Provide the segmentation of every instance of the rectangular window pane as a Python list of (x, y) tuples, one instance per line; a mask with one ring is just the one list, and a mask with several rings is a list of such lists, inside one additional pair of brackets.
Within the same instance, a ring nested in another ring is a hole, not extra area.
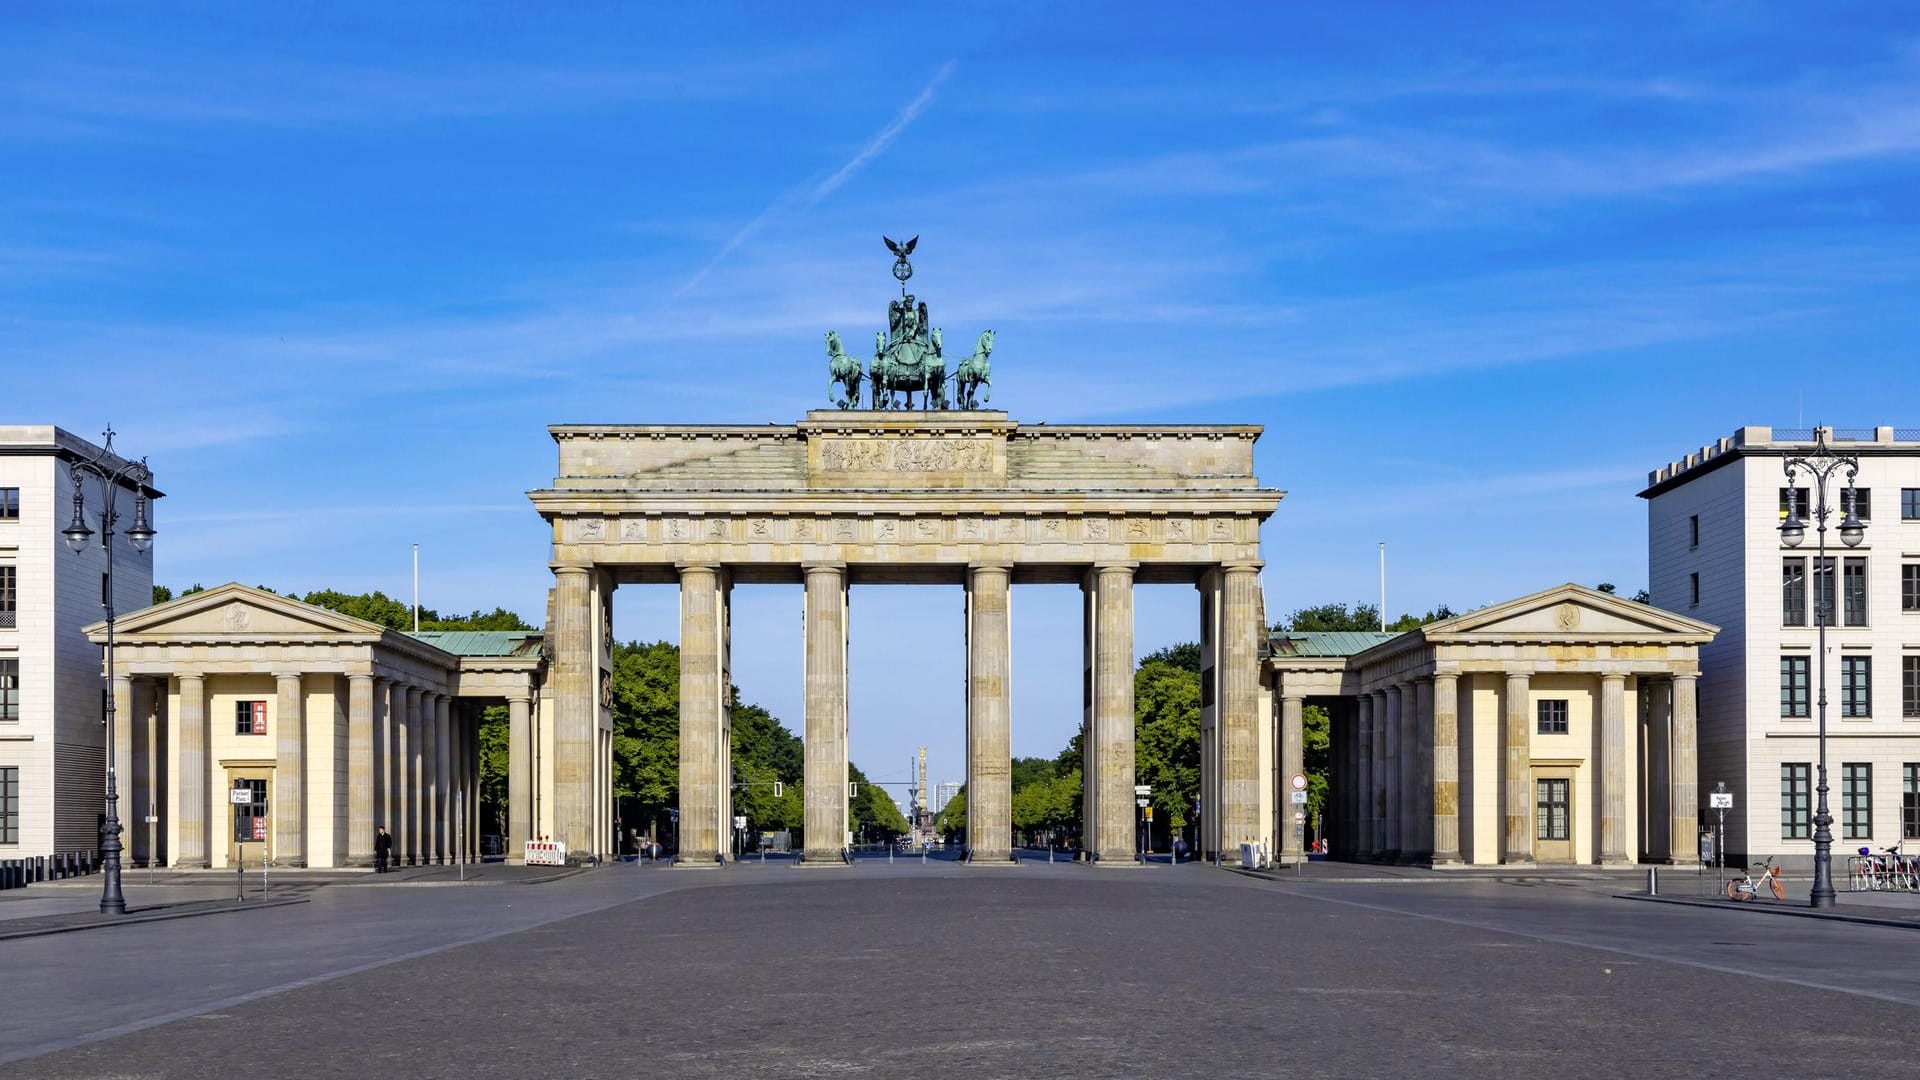
[(1907, 655), (1902, 657), (1902, 716), (1906, 718), (1920, 718), (1920, 655)]
[(1802, 718), (1809, 716), (1809, 683), (1810, 657), (1789, 656), (1781, 658), (1781, 717)]
[(1808, 499), (1809, 489), (1804, 486), (1791, 489), (1779, 488), (1779, 517), (1784, 520), (1788, 515), (1790, 491), (1794, 506), (1800, 519), (1804, 522), (1811, 519), (1811, 506)]
[(1843, 570), (1844, 605), (1844, 621), (1847, 626), (1867, 626), (1867, 560), (1863, 558), (1845, 558)]
[(1901, 493), (1901, 516), (1904, 521), (1920, 520), (1920, 488), (1902, 488)]
[(1832, 626), (1834, 610), (1834, 580), (1835, 560), (1829, 557), (1813, 559), (1815, 617), (1818, 625)]
[(1920, 612), (1920, 563), (1908, 563), (1902, 565), (1902, 610), (1908, 612)]
[(1783, 560), (1782, 577), (1782, 625), (1787, 626), (1807, 626), (1806, 602), (1807, 598), (1806, 575), (1806, 558), (1788, 558)]
[(1689, 519), (1689, 526), (1690, 546), (1696, 548), (1700, 545), (1700, 524), (1698, 515), (1692, 515)]
[(1536, 780), (1536, 839), (1548, 841), (1564, 841), (1569, 839), (1570, 833), (1570, 781), (1564, 778)]
[(1843, 657), (1842, 662), (1842, 717), (1862, 718), (1871, 716), (1871, 657)]
[(1842, 763), (1842, 815), (1843, 839), (1858, 840), (1872, 838), (1871, 786), (1871, 763)]
[(0, 659), (0, 721), (9, 722), (20, 720), (19, 659)]
[(1787, 763), (1781, 765), (1781, 835), (1783, 839), (1808, 839), (1811, 835), (1811, 765), (1807, 763)]
[(1541, 734), (1568, 734), (1568, 702), (1563, 699), (1545, 699), (1537, 702), (1537, 732)]
[(1902, 767), (1902, 839), (1920, 839), (1920, 763), (1905, 763)]
[(266, 735), (266, 701), (240, 701), (235, 703), (235, 733), (239, 735)]
[(18, 520), (20, 507), (19, 488), (0, 488), (0, 520)]
[(15, 767), (0, 767), (0, 844), (17, 844), (19, 840), (19, 769)]
[[(1867, 488), (1855, 488), (1854, 493), (1854, 511), (1858, 519), (1864, 522), (1871, 520), (1871, 490)], [(1845, 507), (1845, 501), (1843, 496), (1841, 508), (1844, 513)]]

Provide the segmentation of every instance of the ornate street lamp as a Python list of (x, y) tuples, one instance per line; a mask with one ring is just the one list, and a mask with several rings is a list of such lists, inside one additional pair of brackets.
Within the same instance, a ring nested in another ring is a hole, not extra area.
[(87, 526), (84, 489), (88, 477), (100, 479), (104, 489), (104, 504), (99, 514), (107, 567), (101, 602), (106, 611), (107, 640), (105, 654), (105, 733), (106, 745), (105, 816), (100, 830), (104, 881), (100, 909), (103, 913), (126, 914), (126, 904), (121, 885), (122, 828), (117, 813), (116, 706), (114, 690), (115, 610), (113, 590), (114, 536), (119, 519), (116, 502), (122, 484), (131, 485), (135, 493), (134, 520), (126, 535), (135, 552), (146, 552), (156, 534), (147, 517), (148, 493), (153, 478), (144, 458), (137, 462), (121, 460), (112, 453), (114, 432), (108, 427), (101, 452), (91, 459), (75, 459), (69, 467), (73, 490), (73, 519), (62, 533), (67, 547), (77, 555), (85, 550), (94, 532)]
[[(1826, 658), (1825, 629), (1833, 614), (1833, 598), (1840, 584), (1827, 566), (1825, 539), (1831, 508), (1828, 501), (1828, 481), (1838, 472), (1845, 470), (1844, 517), (1839, 527), (1842, 542), (1851, 549), (1863, 541), (1865, 526), (1856, 515), (1854, 482), (1858, 468), (1858, 456), (1834, 454), (1826, 444), (1825, 428), (1815, 428), (1816, 446), (1810, 454), (1786, 458), (1784, 466), (1788, 482), (1788, 515), (1779, 527), (1784, 545), (1795, 549), (1805, 540), (1806, 526), (1800, 517), (1795, 480), (1803, 474), (1812, 481), (1813, 515), (1817, 525), (1814, 602), (1817, 630), (1816, 663), (1818, 667), (1818, 762), (1817, 805), (1814, 817), (1814, 876), (1809, 905), (1815, 908), (1833, 907), (1837, 900), (1831, 877), (1832, 819), (1829, 811), (1826, 754)], [(1819, 574), (1828, 574), (1825, 591), (1819, 587)]]

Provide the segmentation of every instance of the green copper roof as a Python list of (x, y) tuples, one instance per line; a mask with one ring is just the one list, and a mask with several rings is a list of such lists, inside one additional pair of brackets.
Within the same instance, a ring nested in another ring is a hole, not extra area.
[(1271, 655), (1277, 657), (1342, 657), (1354, 655), (1399, 636), (1397, 632), (1364, 632), (1352, 631), (1306, 632), (1275, 631), (1270, 638)]
[(538, 657), (543, 635), (537, 631), (488, 631), (464, 630), (460, 631), (418, 631), (411, 635), (448, 653), (460, 656), (483, 657)]

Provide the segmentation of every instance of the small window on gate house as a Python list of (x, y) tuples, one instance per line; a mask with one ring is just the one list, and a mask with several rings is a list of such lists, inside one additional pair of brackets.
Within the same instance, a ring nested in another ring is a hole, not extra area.
[(1568, 702), (1564, 699), (1544, 699), (1537, 702), (1537, 734), (1565, 734), (1569, 733)]
[(267, 703), (263, 700), (236, 702), (236, 721), (235, 732), (239, 735), (267, 735)]

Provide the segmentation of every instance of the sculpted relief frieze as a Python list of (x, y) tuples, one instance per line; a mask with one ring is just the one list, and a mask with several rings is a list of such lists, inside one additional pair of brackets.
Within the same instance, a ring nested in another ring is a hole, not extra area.
[(985, 439), (862, 439), (829, 438), (820, 440), (820, 465), (825, 472), (983, 472), (991, 470), (993, 463), (993, 443)]
[(752, 545), (777, 552), (783, 547), (915, 546), (923, 549), (952, 547), (957, 554), (973, 547), (1070, 547), (1196, 548), (1257, 543), (1257, 520), (1238, 515), (1001, 513), (949, 514), (739, 514), (695, 512), (682, 515), (585, 516), (569, 519), (564, 532), (572, 543), (663, 549), (702, 546)]

